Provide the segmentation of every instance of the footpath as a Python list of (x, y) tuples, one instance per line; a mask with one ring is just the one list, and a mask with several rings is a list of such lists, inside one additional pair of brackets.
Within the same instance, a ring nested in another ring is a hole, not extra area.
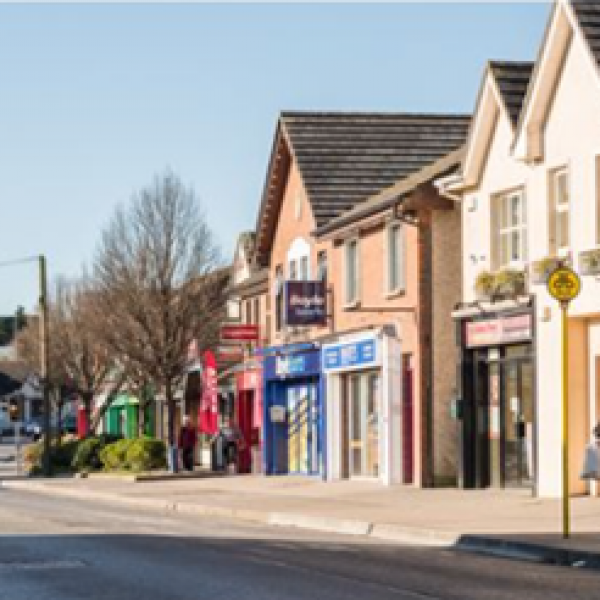
[(81, 479), (73, 478), (4, 480), (1, 487), (159, 510), (176, 511), (184, 515), (234, 519), (274, 526), (297, 527), (341, 534), (360, 535), (396, 543), (439, 546), (553, 564), (600, 569), (600, 498), (583, 497), (571, 499), (573, 533), (570, 539), (564, 540), (561, 535), (561, 504), (559, 500), (534, 498), (529, 492), (519, 490), (471, 491), (448, 489), (423, 490), (403, 487), (386, 488), (377, 483), (350, 481), (327, 483), (312, 479), (288, 476), (267, 477), (242, 476), (183, 478), (136, 481), (116, 476), (100, 476)]

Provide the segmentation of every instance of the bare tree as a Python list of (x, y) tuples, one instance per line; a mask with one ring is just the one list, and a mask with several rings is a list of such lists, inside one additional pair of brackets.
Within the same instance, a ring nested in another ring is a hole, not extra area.
[(168, 440), (170, 447), (175, 445), (175, 393), (184, 376), (190, 342), (196, 339), (200, 349), (209, 348), (216, 343), (224, 308), (224, 292), (229, 272), (219, 268), (219, 253), (211, 232), (193, 190), (186, 188), (175, 174), (168, 172), (134, 196), (128, 206), (119, 208), (103, 234), (94, 264), (94, 274), (102, 309), (106, 315), (105, 342), (117, 358), (141, 375), (140, 381), (149, 381), (155, 390), (164, 394), (168, 409)]
[[(86, 414), (87, 435), (90, 431), (92, 407), (95, 396), (109, 385), (120, 387), (124, 381), (114, 377), (115, 363), (109, 351), (97, 334), (102, 328), (102, 324), (96, 321), (94, 291), (89, 281), (85, 277), (73, 283), (60, 278), (56, 283), (54, 293), (49, 306), (49, 339), (50, 385), (62, 400), (63, 395), (60, 391), (69, 390), (81, 398)], [(16, 346), (20, 356), (39, 372), (40, 349), (39, 330), (37, 323), (32, 323), (22, 330), (17, 337)]]

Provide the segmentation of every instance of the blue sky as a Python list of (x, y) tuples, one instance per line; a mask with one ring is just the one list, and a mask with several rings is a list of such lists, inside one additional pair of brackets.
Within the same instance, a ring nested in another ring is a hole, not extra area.
[[(195, 188), (226, 256), (230, 256), (237, 232), (254, 227), (276, 118), (280, 109), (471, 112), (487, 58), (532, 59), (538, 50), (550, 5), (541, 3), (453, 4), (416, 4), (348, 5), (200, 5), (0, 5), (0, 200), (1, 212), (0, 261), (43, 252), (48, 256), (50, 275), (75, 276), (91, 258), (100, 233), (118, 203), (127, 201), (133, 191), (148, 183), (155, 173), (169, 167)], [(19, 303), (32, 309), (37, 297), (34, 267), (0, 268), (0, 313), (12, 312)]]

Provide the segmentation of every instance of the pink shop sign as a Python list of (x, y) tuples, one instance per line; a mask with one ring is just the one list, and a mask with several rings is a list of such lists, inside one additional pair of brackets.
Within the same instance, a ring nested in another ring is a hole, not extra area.
[(481, 321), (466, 322), (466, 346), (469, 348), (489, 346), (520, 342), (526, 342), (532, 340), (532, 318), (531, 314), (526, 314)]

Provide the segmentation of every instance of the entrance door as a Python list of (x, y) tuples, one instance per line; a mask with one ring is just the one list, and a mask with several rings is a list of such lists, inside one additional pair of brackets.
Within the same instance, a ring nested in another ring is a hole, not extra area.
[(533, 483), (533, 431), (534, 425), (533, 366), (530, 360), (522, 361), (508, 361), (503, 366), (504, 375), (503, 412), (503, 424), (502, 449), (504, 482), (505, 486), (530, 487)]
[(349, 376), (348, 391), (348, 402), (349, 406), (348, 417), (349, 463), (351, 477), (377, 477), (379, 473), (379, 424), (380, 402), (380, 381), (379, 372), (370, 372), (353, 374)]
[(288, 422), (288, 472), (293, 473), (301, 473), (306, 474), (318, 472), (319, 468), (318, 441), (318, 423), (319, 413), (317, 401), (316, 386), (313, 382), (308, 384), (289, 386), (287, 390)]

